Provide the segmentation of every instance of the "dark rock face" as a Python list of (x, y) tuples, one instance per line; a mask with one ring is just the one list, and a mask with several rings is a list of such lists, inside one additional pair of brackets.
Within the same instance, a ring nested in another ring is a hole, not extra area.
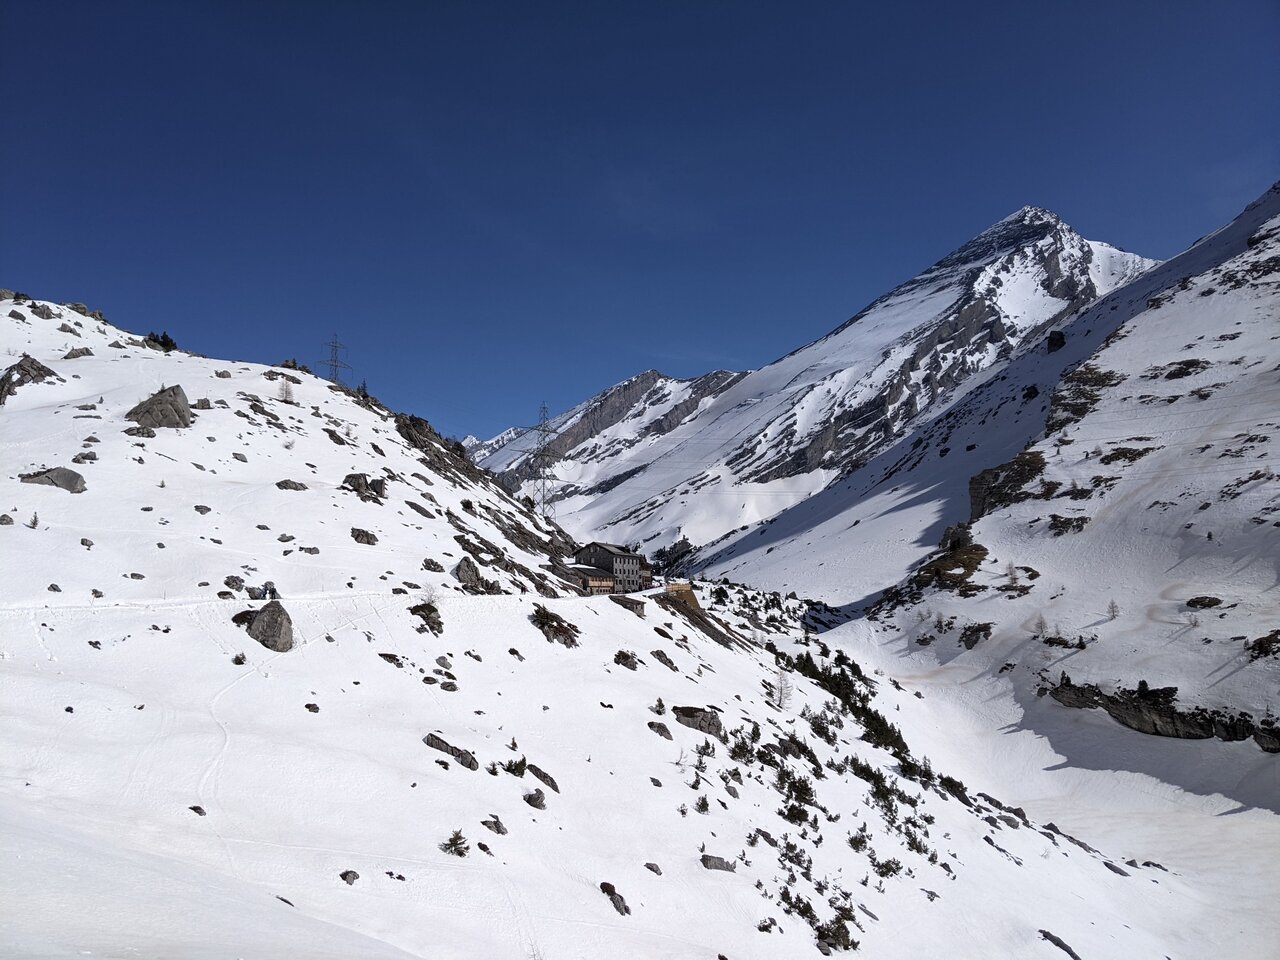
[(991, 622), (967, 624), (961, 631), (960, 642), (965, 648), (971, 650), (980, 642), (990, 638), (993, 626)]
[(276, 652), (287, 652), (293, 648), (293, 635), (291, 618), (279, 601), (273, 600), (256, 613), (248, 626), (249, 635), (267, 648)]
[(679, 672), (678, 668), (667, 653), (660, 649), (656, 649), (650, 652), (652, 656), (670, 670), (674, 672)]
[(379, 542), (377, 536), (370, 532), (362, 529), (353, 527), (351, 530), (351, 537), (358, 543), (369, 545), (375, 545)]
[(30, 312), (35, 316), (41, 319), (50, 320), (54, 319), (55, 315), (53, 310), (48, 304), (32, 304), (29, 308)]
[(437, 560), (430, 558), (425, 558), (422, 563), (422, 569), (425, 571), (440, 573), (444, 573), (444, 568)]
[(560, 792), (557, 784), (554, 778), (539, 767), (533, 763), (529, 763), (526, 768), (527, 772), (548, 787), (554, 792), (558, 794)]
[(164, 389), (138, 404), (125, 415), (127, 419), (136, 423), (141, 427), (154, 429), (167, 428), (182, 428), (189, 427), (193, 420), (187, 396), (181, 386), (175, 385)]
[(1219, 606), (1223, 602), (1220, 598), (1208, 595), (1190, 597), (1186, 602), (1186, 607), (1194, 609), (1205, 609)]
[(660, 866), (655, 863), (647, 862), (643, 865), (649, 870), (655, 874), (661, 876), (662, 872)]
[(439, 636), (445, 628), (437, 607), (431, 603), (425, 601), (409, 608), (409, 613), (420, 618), (422, 622), (418, 629), (420, 633), (429, 631), (434, 635)]
[(452, 745), (436, 734), (432, 733), (425, 736), (422, 741), (428, 746), (445, 753), (454, 758), (459, 764), (467, 769), (474, 771), (478, 769), (479, 765), (478, 761), (472, 753)]
[(339, 875), (342, 880), (349, 885), (353, 885), (358, 880), (360, 875), (355, 870), (345, 870)]
[(496, 814), (491, 814), (491, 819), (481, 821), (481, 825), (498, 835), (506, 835), (508, 830)]
[(56, 378), (57, 373), (25, 353), (19, 360), (0, 374), (0, 406), (4, 405), (8, 398), (14, 394), (19, 387), (29, 383), (37, 383)]
[(92, 350), (87, 347), (82, 347), (78, 348), (74, 348), (62, 357), (63, 360), (71, 360), (94, 355)]
[(730, 872), (736, 872), (736, 864), (726, 860), (718, 856), (707, 854), (703, 854), (700, 859), (703, 866), (709, 870), (716, 870)]
[(303, 483), (289, 479), (284, 479), (276, 482), (276, 487), (281, 490), (298, 491), (304, 491), (308, 489), (307, 485)]
[(715, 737), (723, 742), (727, 739), (718, 714), (712, 710), (705, 708), (686, 706), (677, 706), (672, 708), (672, 714), (677, 722), (698, 731)]
[(636, 671), (638, 667), (639, 662), (634, 652), (620, 650), (615, 654), (614, 663), (632, 671)]
[(1038, 930), (1042, 939), (1052, 944), (1068, 955), (1071, 960), (1081, 960), (1078, 954), (1067, 944), (1061, 938), (1046, 930)]
[(1023, 451), (1007, 463), (984, 470), (969, 480), (970, 507), (970, 523), (997, 510), (1032, 498), (1034, 494), (1024, 488), (1044, 473), (1045, 461), (1040, 451)]
[(668, 727), (664, 723), (656, 721), (650, 721), (647, 725), (649, 729), (665, 739), (670, 740), (674, 740)]
[(546, 800), (545, 795), (541, 788), (538, 788), (533, 791), (523, 796), (524, 801), (530, 806), (541, 811), (545, 809)]
[(479, 592), (487, 592), (478, 588), (488, 581), (482, 577), (476, 564), (470, 557), (464, 557), (454, 568), (453, 574), (463, 586)]
[(1253, 738), (1265, 752), (1280, 753), (1280, 727), (1259, 725), (1247, 714), (1232, 715), (1199, 707), (1185, 711), (1174, 706), (1177, 696), (1177, 687), (1149, 688), (1144, 681), (1134, 690), (1119, 689), (1113, 694), (1105, 694), (1094, 684), (1076, 685), (1064, 674), (1058, 684), (1047, 691), (1054, 700), (1068, 707), (1103, 709), (1116, 721), (1132, 729), (1152, 735), (1189, 739), (1218, 739), (1231, 742)]
[(616, 890), (613, 884), (608, 882), (603, 882), (599, 885), (601, 890), (610, 900), (610, 901), (619, 914), (624, 916), (629, 915), (631, 911), (625, 900)]
[(531, 622), (540, 630), (549, 642), (556, 642), (569, 648), (577, 647), (579, 643), (577, 638), (580, 633), (580, 628), (540, 604), (535, 604), (534, 611), (530, 618)]
[(1065, 333), (1059, 330), (1049, 332), (1047, 339), (1047, 353), (1052, 354), (1063, 348), (1066, 344), (1066, 338)]
[(371, 481), (364, 473), (350, 473), (344, 479), (341, 488), (355, 493), (364, 502), (380, 502), (386, 493), (386, 481), (382, 478), (376, 478)]
[(20, 482), (34, 484), (51, 485), (75, 494), (84, 492), (86, 488), (83, 476), (76, 472), (62, 467), (56, 467), (29, 474), (23, 474), (19, 476)]

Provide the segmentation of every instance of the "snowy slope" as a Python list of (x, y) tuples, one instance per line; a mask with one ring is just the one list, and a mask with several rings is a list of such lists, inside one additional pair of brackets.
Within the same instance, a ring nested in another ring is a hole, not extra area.
[[(1268, 732), (1280, 708), (1280, 667), (1270, 641), (1280, 616), (1273, 593), (1280, 570), (1280, 490), (1273, 447), (1280, 422), (1280, 189), (1274, 188), (1227, 226), (1062, 326), (1066, 344), (1053, 354), (1043, 345), (1019, 357), (947, 412), (860, 472), (762, 530), (717, 546), (707, 557), (711, 571), (774, 587), (812, 591), (856, 611), (889, 586), (889, 596), (871, 609), (881, 632), (935, 659), (981, 673), (1005, 667), (1007, 682), (1027, 707), (1041, 691), (1054, 691), (1048, 703), (1101, 708), (1141, 729), (1152, 724), (1181, 725), (1182, 736), (1218, 736), (1276, 750), (1280, 745)], [(1279, 784), (1272, 764), (1244, 777), (1240, 798), (1262, 803)], [(1199, 789), (1222, 788), (1244, 774), (1228, 770), (1185, 780)], [(1166, 694), (1134, 695), (1140, 684)], [(1141, 748), (1129, 764), (1145, 769)]]
[[(1221, 797), (1189, 807), (1175, 791), (1097, 772), (1073, 778), (1073, 791), (1116, 797), (1108, 818), (1071, 809), (1041, 741), (1023, 738), (997, 762), (988, 757), (992, 717), (976, 709), (962, 718), (913, 663), (898, 683), (891, 649), (866, 643), (864, 671), (829, 643), (854, 627), (823, 606), (736, 588), (698, 590), (702, 611), (649, 597), (643, 620), (604, 597), (571, 597), (550, 569), (561, 538), (456, 458), (426, 429), (301, 372), (165, 353), (61, 305), (2, 301), (3, 348), (16, 364), (23, 353), (54, 370), (57, 378), (20, 384), (0, 408), (4, 513), (17, 521), (0, 527), (5, 573), (0, 600), (0, 845), (6, 854), (3, 956), (268, 957), (801, 957), (847, 933), (871, 957), (916, 957), (944, 941), (987, 957), (1060, 957), (1059, 940), (1083, 956), (1242, 955), (1271, 943), (1272, 877), (1248, 865), (1223, 868), (1256, 815), (1215, 820)], [(129, 436), (124, 413), (163, 384), (211, 401), (191, 426)], [(295, 647), (275, 653), (232, 622), (269, 579), (292, 619)], [(1157, 829), (1115, 830), (1114, 816), (1138, 813), (1181, 828), (1208, 821), (1216, 848), (1178, 849)], [(66, 465), (84, 474), (84, 493), (19, 482), (19, 473)], [(452, 570), (469, 553), (500, 594), (465, 592)], [(366, 500), (342, 486), (349, 472), (387, 479), (387, 496)], [(439, 848), (455, 829), (465, 833), (471, 854), (455, 858)], [(1219, 922), (1231, 881), (1242, 882), (1231, 923)], [(408, 608), (431, 601), (440, 620), (432, 631)], [(779, 708), (780, 666), (795, 693)], [(707, 869), (702, 855), (722, 857), (734, 870)], [(943, 734), (967, 722), (974, 743)], [(974, 771), (961, 782), (943, 778), (955, 766)], [(357, 542), (352, 527), (376, 534), (377, 543)]]
[[(687, 536), (696, 546), (769, 518), (825, 488), (833, 479), (862, 465), (980, 372), (1001, 363), (1052, 323), (1150, 268), (1152, 261), (1082, 238), (1053, 214), (1030, 206), (1001, 221), (917, 277), (881, 298), (829, 335), (747, 375), (712, 374), (697, 381), (673, 381), (651, 371), (606, 392), (550, 424), (559, 434), (551, 451), (561, 458), (554, 468), (558, 496), (557, 515), (574, 534), (643, 543), (651, 550)], [(537, 434), (509, 435), (474, 449), (480, 463), (503, 474), (513, 488), (526, 490), (537, 464), (528, 462)], [(582, 430), (583, 415), (604, 408), (610, 412), (598, 427)]]

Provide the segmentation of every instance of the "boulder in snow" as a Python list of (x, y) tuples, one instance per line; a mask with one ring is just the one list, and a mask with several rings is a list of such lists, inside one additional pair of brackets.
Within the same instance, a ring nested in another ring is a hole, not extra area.
[(57, 467), (29, 474), (23, 474), (19, 476), (20, 481), (24, 483), (51, 485), (75, 494), (84, 492), (86, 488), (83, 476), (78, 473), (67, 468)]
[(126, 414), (126, 418), (145, 428), (184, 428), (190, 426), (193, 420), (187, 397), (182, 387), (177, 385), (163, 389), (137, 405)]
[(248, 634), (267, 648), (276, 652), (286, 652), (294, 648), (291, 618), (279, 601), (273, 600), (256, 613), (248, 626)]

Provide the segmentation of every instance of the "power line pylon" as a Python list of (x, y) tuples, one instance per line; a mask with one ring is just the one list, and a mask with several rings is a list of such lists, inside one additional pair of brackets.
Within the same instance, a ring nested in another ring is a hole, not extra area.
[(351, 366), (342, 360), (341, 352), (346, 350), (346, 346), (340, 343), (335, 332), (332, 339), (324, 345), (329, 349), (329, 359), (319, 361), (318, 366), (329, 369), (327, 379), (334, 383), (342, 384), (342, 370), (351, 371)]
[(556, 434), (550, 423), (548, 406), (545, 401), (540, 404), (538, 425), (531, 430), (537, 434), (537, 443), (534, 454), (536, 500), (540, 514), (549, 519), (554, 519), (553, 484), (552, 469), (555, 458), (550, 446), (552, 440)]

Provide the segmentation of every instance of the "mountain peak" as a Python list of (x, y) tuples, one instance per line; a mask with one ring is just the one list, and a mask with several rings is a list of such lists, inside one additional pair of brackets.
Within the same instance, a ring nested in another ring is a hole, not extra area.
[(997, 225), (1009, 223), (1037, 223), (1060, 224), (1064, 222), (1061, 217), (1052, 211), (1044, 208), (1032, 205), (1025, 205), (1018, 210), (999, 221)]

